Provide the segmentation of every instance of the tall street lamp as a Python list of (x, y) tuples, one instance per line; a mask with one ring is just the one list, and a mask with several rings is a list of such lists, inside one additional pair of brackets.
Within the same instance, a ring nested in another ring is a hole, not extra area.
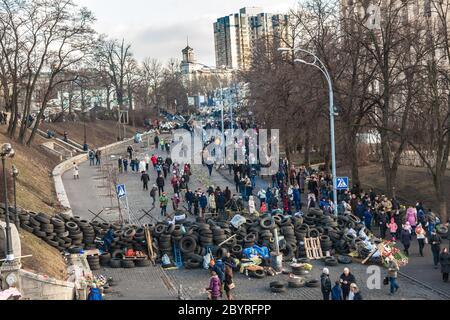
[(5, 227), (6, 237), (6, 262), (10, 262), (14, 261), (14, 254), (12, 248), (11, 231), (8, 206), (7, 182), (6, 172), (5, 168), (5, 164), (6, 158), (13, 158), (15, 153), (14, 149), (12, 147), (10, 143), (6, 143), (1, 146), (0, 150), (0, 154), (2, 161), (3, 173), (4, 193), (5, 215), (6, 229)]
[(20, 229), (19, 216), (17, 209), (17, 205), (16, 188), (16, 181), (19, 174), (19, 171), (15, 165), (12, 166), (13, 185), (14, 202), (15, 220), (15, 224), (18, 230)]
[(334, 108), (334, 94), (333, 89), (332, 80), (328, 71), (323, 62), (313, 53), (304, 49), (278, 48), (278, 51), (283, 52), (294, 52), (294, 54), (299, 52), (307, 55), (314, 58), (314, 62), (309, 62), (302, 59), (295, 59), (294, 62), (309, 65), (314, 67), (320, 70), (325, 77), (328, 83), (329, 91), (329, 102), (330, 124), (331, 143), (332, 163), (333, 186), (334, 214), (338, 216), (337, 203), (337, 193), (336, 176), (337, 178), (336, 169), (336, 158), (335, 135), (335, 128), (334, 117), (335, 113)]

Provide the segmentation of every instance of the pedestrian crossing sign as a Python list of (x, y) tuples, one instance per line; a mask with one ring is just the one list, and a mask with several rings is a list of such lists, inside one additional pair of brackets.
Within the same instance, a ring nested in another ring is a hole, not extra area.
[(122, 198), (122, 197), (126, 196), (126, 194), (125, 185), (118, 185), (117, 188), (117, 192), (118, 198)]
[(336, 180), (336, 189), (339, 190), (347, 190), (349, 187), (349, 178), (347, 177), (337, 177)]

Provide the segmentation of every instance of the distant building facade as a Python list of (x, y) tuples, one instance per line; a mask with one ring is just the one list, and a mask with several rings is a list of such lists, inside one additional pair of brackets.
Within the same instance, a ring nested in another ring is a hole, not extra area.
[[(214, 24), (214, 31), (216, 62), (216, 66), (224, 66), (234, 69), (246, 70), (250, 67), (252, 60), (252, 52), (255, 42), (262, 39), (277, 38), (284, 39), (288, 44), (290, 31), (289, 15), (285, 14), (278, 14), (264, 13), (262, 8), (256, 7), (247, 7), (240, 9), (239, 13), (229, 15), (218, 19)], [(279, 45), (284, 45), (281, 41)]]

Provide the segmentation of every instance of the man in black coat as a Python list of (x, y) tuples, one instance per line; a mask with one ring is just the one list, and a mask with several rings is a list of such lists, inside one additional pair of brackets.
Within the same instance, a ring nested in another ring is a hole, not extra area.
[(331, 282), (329, 274), (329, 270), (328, 268), (324, 268), (321, 277), (321, 289), (323, 296), (324, 301), (326, 301), (330, 300), (330, 296), (331, 290), (332, 289)]
[(157, 149), (158, 151), (159, 143), (160, 141), (158, 136), (155, 136), (154, 141), (156, 151)]
[(441, 247), (441, 243), (442, 241), (440, 236), (438, 235), (437, 234), (435, 229), (433, 229), (429, 242), (430, 243), (433, 256), (433, 260), (435, 268), (436, 269), (438, 269), (439, 259)]
[(352, 283), (356, 283), (356, 281), (354, 275), (349, 272), (351, 271), (347, 268), (345, 268), (344, 271), (340, 277), (340, 281), (344, 300), (347, 300), (349, 296), (350, 291), (350, 287)]
[(143, 189), (144, 191), (148, 191), (148, 183), (150, 179), (150, 178), (147, 172), (143, 171), (141, 176), (141, 180), (143, 183)]
[(165, 191), (164, 190), (165, 181), (162, 175), (161, 176), (160, 174), (156, 180), (156, 184), (158, 188), (158, 193), (160, 197), (161, 195), (161, 193)]
[(226, 199), (224, 193), (220, 191), (221, 192), (218, 192), (216, 200), (216, 206), (219, 214), (220, 214), (224, 215), (225, 211), (225, 207)]
[(443, 281), (447, 283), (449, 278), (450, 268), (450, 255), (448, 251), (448, 248), (444, 248), (441, 253), (440, 256), (441, 271), (443, 276)]
[(192, 207), (194, 200), (195, 196), (193, 192), (189, 189), (188, 190), (185, 195), (185, 199), (188, 205), (188, 210), (191, 215), (192, 213)]
[(129, 155), (129, 158), (130, 160), (133, 159), (133, 152), (134, 150), (132, 146), (130, 146), (132, 145), (128, 146), (127, 151)]

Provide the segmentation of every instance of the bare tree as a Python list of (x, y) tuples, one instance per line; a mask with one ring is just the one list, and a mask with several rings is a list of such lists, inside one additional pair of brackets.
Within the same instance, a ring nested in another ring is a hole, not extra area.
[(104, 71), (108, 74), (111, 83), (114, 89), (119, 108), (123, 108), (125, 101), (127, 92), (127, 88), (126, 84), (127, 80), (127, 73), (128, 69), (127, 64), (129, 63), (132, 56), (131, 49), (131, 45), (125, 44), (125, 40), (120, 41), (104, 39), (98, 42), (96, 58), (99, 60), (100, 65), (104, 67)]
[(7, 79), (11, 90), (7, 92), (8, 106), (12, 113), (9, 128), (9, 135), (14, 137), (19, 118), (19, 103), (21, 99), (22, 109), (20, 117), (22, 121), (19, 134), (19, 141), (23, 143), (28, 126), (28, 119), (31, 113), (33, 101), (36, 93), (39, 92), (41, 97), (38, 108), (37, 120), (26, 143), (31, 144), (49, 101), (54, 93), (55, 87), (59, 85), (58, 75), (83, 59), (91, 46), (92, 40), (91, 36), (94, 32), (91, 27), (94, 19), (90, 11), (85, 8), (79, 8), (70, 0), (56, 0), (51, 2), (43, 0), (31, 1), (21, 1), (5, 0), (0, 3), (2, 7), (0, 21), (1, 25), (0, 44), (2, 52), (2, 58), (5, 62)]

